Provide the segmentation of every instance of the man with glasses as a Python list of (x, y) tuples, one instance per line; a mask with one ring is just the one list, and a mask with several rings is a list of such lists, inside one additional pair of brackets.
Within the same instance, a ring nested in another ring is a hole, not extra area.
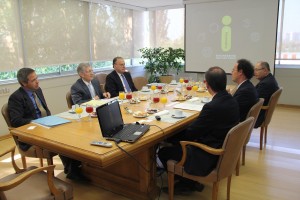
[(254, 86), (250, 81), (250, 80), (253, 76), (254, 72), (254, 68), (250, 61), (249, 61), (245, 59), (241, 59), (237, 61), (237, 62), (234, 66), (233, 70), (232, 71), (232, 81), (233, 81), (238, 84), (236, 91), (232, 94), (234, 98), (235, 98), (239, 105), (240, 115), (240, 122), (245, 120), (249, 110), (250, 110), (253, 105), (257, 102), (258, 98), (257, 92)]
[(126, 71), (125, 63), (124, 59), (121, 57), (115, 57), (113, 60), (113, 65), (114, 71), (107, 75), (106, 79), (105, 88), (106, 91), (110, 92), (111, 96), (114, 97), (118, 96), (120, 91), (128, 92), (132, 92), (137, 91), (137, 90), (134, 84), (130, 73)]
[[(255, 66), (254, 73), (255, 76), (259, 81), (255, 88), (256, 88), (258, 95), (259, 98), (264, 98), (264, 105), (267, 105), (269, 102), (269, 100), (273, 93), (279, 89), (278, 84), (276, 80), (270, 71), (270, 67), (268, 63), (263, 61), (259, 61)], [(261, 110), (255, 125), (254, 127), (257, 128), (263, 123), (264, 119), (265, 110)]]
[(96, 99), (106, 98), (110, 98), (110, 92), (104, 92), (103, 94), (100, 88), (100, 84), (98, 80), (94, 78), (94, 75), (92, 67), (87, 63), (80, 63), (77, 68), (77, 72), (80, 77), (72, 86), (71, 89), (71, 94), (72, 100), (74, 104), (80, 104), (84, 103), (93, 99), (98, 100)]

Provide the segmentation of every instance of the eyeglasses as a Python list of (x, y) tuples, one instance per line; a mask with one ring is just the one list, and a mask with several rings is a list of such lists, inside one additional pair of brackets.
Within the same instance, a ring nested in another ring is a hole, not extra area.
[(258, 71), (263, 70), (265, 68), (256, 68), (253, 70)]

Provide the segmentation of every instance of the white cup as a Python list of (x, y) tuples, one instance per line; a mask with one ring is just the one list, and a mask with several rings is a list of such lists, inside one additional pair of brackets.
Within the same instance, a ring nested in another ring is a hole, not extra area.
[(171, 83), (172, 84), (176, 84), (176, 80), (172, 80)]
[(147, 86), (143, 86), (142, 89), (142, 91), (147, 91), (148, 89), (148, 87)]
[(174, 116), (178, 117), (182, 117), (183, 116), (183, 112), (180, 110), (175, 110), (174, 115)]

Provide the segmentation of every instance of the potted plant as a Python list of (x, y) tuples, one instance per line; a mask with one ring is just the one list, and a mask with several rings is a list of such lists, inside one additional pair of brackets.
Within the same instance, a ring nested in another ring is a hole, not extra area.
[(164, 49), (160, 47), (158, 48), (149, 48), (145, 47), (145, 48), (140, 49), (137, 51), (141, 52), (141, 58), (143, 58), (143, 60), (139, 63), (141, 64), (145, 64), (144, 69), (146, 69), (146, 71), (150, 73), (150, 76), (148, 80), (149, 83), (158, 82), (158, 78), (157, 74), (160, 73), (160, 66), (159, 68), (161, 62), (160, 60), (160, 56), (159, 56), (163, 50)]
[[(182, 62), (185, 60), (184, 50), (180, 48), (176, 49), (174, 49), (170, 47), (165, 49), (161, 47), (155, 48), (146, 48), (148, 47), (137, 50), (142, 53), (141, 58), (145, 59), (147, 59), (140, 62), (141, 64), (145, 64), (145, 68), (150, 74), (149, 80), (148, 81), (149, 83), (156, 82), (160, 82), (169, 83), (173, 78), (172, 74), (171, 76), (170, 74), (170, 70), (175, 70), (177, 75), (181, 70), (182, 70), (183, 66)], [(159, 80), (158, 78), (159, 75)]]
[(183, 62), (185, 59), (185, 57), (184, 50), (180, 48), (175, 49), (171, 47), (168, 48), (163, 50), (162, 54), (161, 55), (161, 74), (160, 78), (161, 82), (170, 83), (174, 76), (170, 75), (170, 70), (175, 70), (176, 74), (178, 75), (178, 74), (183, 68)]

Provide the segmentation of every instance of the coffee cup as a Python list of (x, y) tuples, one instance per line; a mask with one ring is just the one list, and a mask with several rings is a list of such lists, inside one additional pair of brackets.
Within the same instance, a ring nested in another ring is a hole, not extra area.
[(142, 89), (142, 91), (148, 91), (148, 87), (147, 86), (143, 86)]
[(176, 117), (182, 117), (183, 116), (183, 112), (180, 110), (175, 110), (174, 115)]

